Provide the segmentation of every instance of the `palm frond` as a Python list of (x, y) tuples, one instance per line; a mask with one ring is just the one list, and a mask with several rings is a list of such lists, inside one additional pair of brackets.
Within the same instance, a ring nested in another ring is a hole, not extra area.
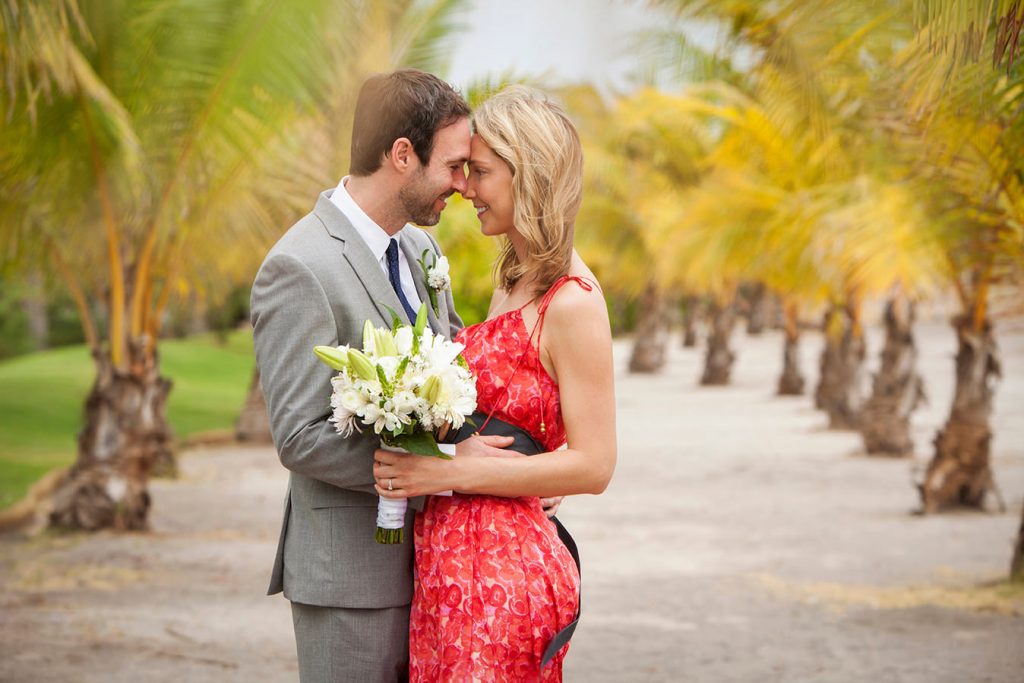
[(421, 0), (414, 3), (402, 14), (396, 35), (398, 39), (393, 47), (392, 61), (442, 75), (447, 74), (453, 52), (453, 39), (466, 28), (467, 0)]
[(978, 61), (983, 54), (989, 51), (992, 55), (992, 64), (998, 66), (1005, 61), (1007, 70), (1011, 68), (1020, 50), (1022, 29), (1024, 25), (1024, 4), (1017, 0), (989, 0), (982, 2), (967, 0), (915, 0), (913, 4), (915, 20), (923, 35), (931, 52), (950, 54), (955, 62)]

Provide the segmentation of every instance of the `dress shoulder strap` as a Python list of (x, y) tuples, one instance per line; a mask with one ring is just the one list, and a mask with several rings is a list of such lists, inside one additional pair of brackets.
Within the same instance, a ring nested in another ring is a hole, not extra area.
[(542, 298), (538, 308), (539, 315), (543, 316), (550, 304), (554, 296), (561, 287), (570, 281), (574, 281), (583, 289), (588, 292), (593, 290), (597, 283), (592, 280), (581, 276), (569, 275), (563, 275), (554, 282)]
[[(570, 281), (575, 281), (586, 291), (591, 291), (599, 285), (591, 279), (578, 276), (564, 275), (556, 280), (544, 295), (538, 305), (538, 319), (526, 342), (520, 355), (500, 394), (499, 401), (495, 402), (494, 406), (482, 425), (476, 433), (480, 433), (489, 422), (501, 399), (506, 395), (512, 380), (518, 372), (533, 340), (534, 334), (537, 334), (538, 347), (545, 314), (555, 293), (566, 283)], [(520, 311), (532, 302), (528, 301), (516, 310)], [(542, 432), (544, 426), (542, 420), (541, 424)]]
[(599, 285), (593, 280), (585, 277), (572, 275), (563, 275), (554, 282), (544, 295), (538, 305), (538, 319), (529, 337), (531, 344), (535, 333), (537, 336), (537, 345), (539, 349), (540, 337), (542, 330), (546, 312), (550, 305), (556, 293), (567, 283), (571, 281), (575, 282), (584, 290), (589, 292)]

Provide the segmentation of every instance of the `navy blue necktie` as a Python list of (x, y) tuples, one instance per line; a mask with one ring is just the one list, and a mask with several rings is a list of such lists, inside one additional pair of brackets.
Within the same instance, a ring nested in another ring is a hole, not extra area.
[(405, 295), (400, 282), (398, 251), (398, 241), (395, 239), (391, 239), (386, 252), (389, 279), (392, 286), (408, 316), (409, 322), (415, 322), (416, 318), (416, 314)]

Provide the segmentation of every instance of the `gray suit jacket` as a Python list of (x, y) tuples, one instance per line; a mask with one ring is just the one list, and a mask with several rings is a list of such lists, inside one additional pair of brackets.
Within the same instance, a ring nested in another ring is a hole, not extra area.
[[(266, 256), (252, 288), (251, 309), (256, 357), (268, 406), (273, 437), (281, 462), (291, 473), (279, 543), (268, 595), (283, 591), (292, 602), (331, 607), (376, 608), (400, 606), (412, 602), (412, 541), (409, 530), (414, 508), (422, 507), (422, 499), (411, 500), (405, 544), (381, 545), (374, 541), (377, 498), (373, 488), (372, 455), (380, 441), (370, 430), (343, 439), (329, 422), (332, 371), (312, 354), (313, 346), (347, 344), (360, 348), (363, 323), (368, 319), (381, 326), (391, 326), (389, 307), (405, 318), (404, 311), (382, 268), (346, 217), (329, 199), (332, 191), (322, 192), (313, 211), (290, 228)], [(429, 233), (408, 225), (399, 234), (399, 243), (410, 265), (422, 301), (429, 303), (424, 276), (417, 260), (428, 247), (440, 255), (440, 249)], [(436, 331), (452, 337), (462, 326), (449, 291), (438, 301), (440, 314), (428, 313), (430, 325)]]

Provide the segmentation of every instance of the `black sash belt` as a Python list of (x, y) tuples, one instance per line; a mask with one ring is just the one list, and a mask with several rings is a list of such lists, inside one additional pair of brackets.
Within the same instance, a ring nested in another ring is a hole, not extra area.
[[(548, 451), (521, 428), (493, 417), (489, 419), (485, 413), (475, 412), (466, 424), (445, 440), (451, 443), (457, 443), (468, 438), (478, 431), (482, 434), (488, 435), (511, 436), (515, 440), (507, 448), (529, 456)], [(541, 665), (541, 669), (569, 642), (580, 620), (580, 608), (579, 604), (574, 620), (555, 635), (544, 651)], [(555, 527), (559, 538), (569, 551), (579, 571), (581, 571), (580, 557), (576, 543), (568, 531), (560, 521), (552, 516), (551, 521)]]

